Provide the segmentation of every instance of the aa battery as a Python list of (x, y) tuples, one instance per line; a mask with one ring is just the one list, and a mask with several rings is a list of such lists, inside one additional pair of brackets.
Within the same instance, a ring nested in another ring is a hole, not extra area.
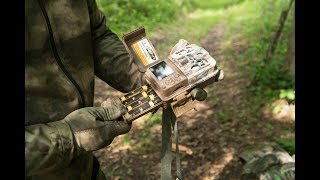
[(141, 98), (141, 99), (137, 101), (132, 103), (132, 104), (129, 105), (133, 108), (134, 108), (140, 105), (141, 104), (142, 104), (150, 100), (154, 100), (155, 98), (156, 97), (152, 94), (153, 95), (149, 95), (148, 98)]
[(127, 103), (125, 102), (129, 100), (127, 99), (132, 99), (130, 98), (138, 94), (141, 94), (141, 92), (145, 92), (150, 89), (151, 89), (149, 85), (145, 85), (132, 91), (126, 94), (120, 98), (123, 103)]
[(150, 101), (144, 104), (138, 108), (135, 109), (130, 112), (129, 113), (133, 115), (137, 115), (142, 112), (147, 110), (147, 109), (151, 108), (157, 104), (161, 102), (160, 98), (155, 99), (154, 101)]
[(138, 99), (139, 99), (144, 96), (142, 95), (144, 94), (140, 93), (138, 94), (134, 95), (136, 96), (130, 97), (131, 98), (126, 100), (122, 103), (124, 104), (128, 104), (132, 103)]
[(126, 105), (130, 104), (138, 100), (143, 97), (143, 98), (147, 98), (149, 93), (153, 90), (151, 89), (147, 90), (149, 91), (144, 91), (137, 93), (130, 97), (125, 99), (126, 100), (122, 100), (121, 98), (123, 104)]
[(139, 106), (148, 102), (155, 103), (155, 104), (159, 102), (161, 102), (161, 99), (160, 101), (159, 97), (156, 96), (152, 94), (147, 97), (149, 98), (141, 98), (141, 100), (139, 100), (127, 106), (127, 109), (130, 114), (130, 111), (136, 108), (136, 107), (140, 107)]
[(145, 85), (128, 93), (120, 98), (122, 102), (122, 104), (126, 106), (128, 113), (134, 116), (146, 111), (149, 109), (150, 109), (161, 102), (161, 99), (160, 99), (149, 85)]

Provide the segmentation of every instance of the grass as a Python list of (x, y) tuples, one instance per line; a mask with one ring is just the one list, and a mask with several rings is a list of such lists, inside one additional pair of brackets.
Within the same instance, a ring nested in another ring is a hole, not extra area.
[(196, 2), (199, 8), (204, 9), (213, 9), (211, 10), (220, 9), (227, 8), (235, 4), (237, 4), (243, 1), (244, 0), (199, 0)]
[(107, 23), (110, 29), (112, 30), (120, 37), (125, 33), (129, 32), (138, 27), (144, 25), (148, 29), (152, 29), (156, 27), (161, 23), (168, 23), (173, 20), (178, 16), (185, 13), (196, 6), (193, 0), (160, 0), (156, 1), (150, 0), (137, 0), (133, 1), (127, 0), (120, 0), (116, 1), (108, 0), (97, 0), (97, 4), (102, 11), (107, 17)]
[(161, 124), (161, 117), (162, 111), (160, 110), (154, 114), (145, 115), (143, 118), (138, 121), (140, 127), (143, 127), (139, 130), (139, 134), (137, 138), (138, 140), (138, 142), (133, 143), (133, 141), (130, 136), (126, 134), (124, 137), (124, 144), (128, 144), (140, 154), (142, 155), (145, 154), (150, 153), (151, 150), (154, 144), (152, 143), (151, 139), (151, 137), (156, 135), (152, 134), (151, 129), (153, 127), (156, 125)]
[(230, 115), (226, 112), (219, 112), (218, 115), (218, 120), (224, 123), (228, 122), (230, 119)]

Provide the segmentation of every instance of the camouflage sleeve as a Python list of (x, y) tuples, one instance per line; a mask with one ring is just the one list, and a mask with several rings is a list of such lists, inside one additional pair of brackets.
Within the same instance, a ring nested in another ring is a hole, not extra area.
[(106, 25), (106, 19), (104, 15), (98, 8), (95, 0), (88, 0), (88, 4), (89, 8), (92, 38), (94, 55), (95, 67), (95, 74), (101, 79), (117, 90), (124, 92), (127, 92), (139, 87), (146, 83), (143, 77), (143, 73), (139, 72), (137, 67), (133, 60), (129, 55), (127, 50), (122, 42)]
[(71, 130), (68, 124), (62, 121), (55, 121), (55, 122), (44, 124), (39, 124), (27, 126), (25, 128), (25, 175), (28, 176), (46, 173), (53, 170), (67, 166), (70, 162), (73, 156), (74, 152), (73, 135)]

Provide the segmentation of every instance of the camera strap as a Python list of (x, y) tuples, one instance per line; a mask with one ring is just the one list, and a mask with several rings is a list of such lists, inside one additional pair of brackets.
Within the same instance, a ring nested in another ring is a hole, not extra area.
[(180, 165), (179, 146), (178, 145), (178, 129), (177, 124), (176, 117), (171, 107), (167, 107), (169, 108), (163, 108), (162, 121), (162, 138), (161, 159), (161, 180), (171, 180), (172, 178), (171, 172), (172, 154), (172, 139), (171, 141), (172, 128), (174, 131), (174, 136), (176, 147), (176, 151), (175, 155), (176, 161), (176, 171), (177, 179), (179, 180), (183, 180), (182, 173)]

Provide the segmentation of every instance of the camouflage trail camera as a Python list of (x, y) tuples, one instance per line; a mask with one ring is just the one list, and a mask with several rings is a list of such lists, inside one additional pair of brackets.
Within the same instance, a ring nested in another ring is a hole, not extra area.
[(160, 60), (155, 49), (149, 40), (147, 39), (144, 27), (141, 27), (123, 36), (123, 40), (129, 52), (138, 66), (140, 71), (145, 73), (147, 84), (124, 95), (120, 99), (127, 109), (127, 113), (122, 117), (128, 121), (132, 121), (136, 119), (158, 107), (166, 107), (171, 106), (174, 112), (177, 117), (194, 108), (193, 102), (196, 97), (197, 89), (206, 87), (206, 86), (223, 79), (223, 71), (219, 69), (214, 58), (210, 56), (208, 52), (205, 49), (194, 44), (190, 44), (186, 41), (182, 39), (176, 44), (166, 59)]

